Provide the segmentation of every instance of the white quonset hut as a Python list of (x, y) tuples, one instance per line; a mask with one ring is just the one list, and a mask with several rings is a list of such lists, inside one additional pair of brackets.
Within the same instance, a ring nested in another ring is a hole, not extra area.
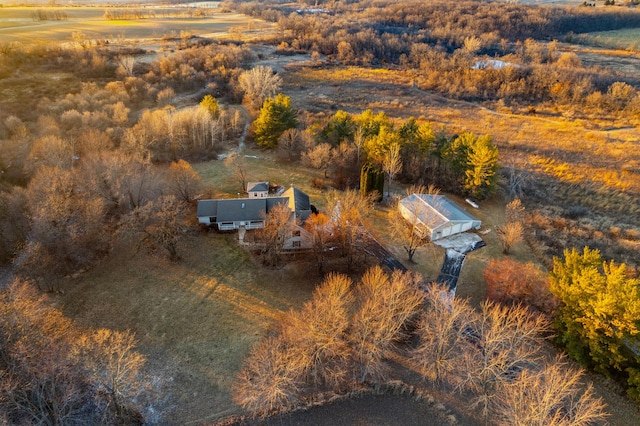
[(428, 237), (433, 241), (473, 229), (479, 229), (481, 225), (481, 221), (472, 216), (445, 196), (441, 195), (423, 194), (413, 194), (402, 199), (398, 204), (398, 208), (403, 217), (410, 223), (418, 225), (416, 228), (422, 235)]

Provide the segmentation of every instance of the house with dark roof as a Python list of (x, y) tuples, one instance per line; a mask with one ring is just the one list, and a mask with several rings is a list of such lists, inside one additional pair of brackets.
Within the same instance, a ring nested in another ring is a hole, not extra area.
[(199, 223), (222, 231), (243, 229), (247, 230), (265, 228), (265, 218), (271, 209), (278, 204), (286, 204), (292, 212), (292, 220), (303, 222), (311, 214), (312, 209), (308, 195), (295, 187), (291, 187), (278, 197), (266, 197), (244, 198), (198, 200), (197, 215)]
[(481, 221), (472, 216), (444, 195), (422, 194), (413, 194), (400, 200), (398, 204), (398, 208), (403, 217), (409, 222), (417, 224), (418, 232), (434, 241), (473, 229), (479, 229), (481, 225)]

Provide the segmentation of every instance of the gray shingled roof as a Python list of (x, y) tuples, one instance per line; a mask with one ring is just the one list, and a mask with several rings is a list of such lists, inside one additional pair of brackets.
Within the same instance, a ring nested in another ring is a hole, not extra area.
[(197, 217), (216, 217), (216, 222), (256, 221), (264, 219), (263, 215), (268, 212), (278, 204), (286, 204), (292, 211), (295, 209), (299, 219), (305, 220), (311, 212), (311, 208), (308, 195), (301, 191), (295, 188), (291, 188), (279, 197), (253, 198), (236, 198), (224, 199), (202, 200), (198, 200)]
[(217, 212), (218, 210), (217, 222), (249, 221), (254, 220), (263, 220), (262, 214), (266, 211), (266, 199), (259, 198), (251, 199), (242, 199), (222, 199), (218, 200)]
[(278, 204), (284, 204), (286, 205), (289, 201), (289, 199), (283, 196), (281, 197), (271, 197), (265, 198), (265, 199), (267, 203), (267, 212), (268, 212), (274, 207)]
[(217, 214), (217, 204), (218, 200), (199, 200), (197, 206), (197, 217), (215, 217)]
[(269, 182), (249, 182), (247, 188), (247, 192), (268, 192), (269, 190)]
[(289, 201), (289, 208), (294, 211), (299, 212), (310, 210), (310, 200), (308, 195), (302, 191), (297, 188), (292, 186), (283, 193), (281, 197), (288, 197)]

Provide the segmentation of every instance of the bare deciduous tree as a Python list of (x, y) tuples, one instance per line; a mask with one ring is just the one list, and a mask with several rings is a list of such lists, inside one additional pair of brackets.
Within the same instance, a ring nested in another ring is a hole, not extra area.
[(128, 77), (133, 76), (133, 70), (135, 63), (135, 58), (131, 55), (123, 55), (116, 58), (119, 66), (117, 71), (124, 76)]
[(184, 201), (191, 201), (196, 194), (201, 184), (201, 178), (197, 172), (192, 167), (189, 163), (182, 159), (171, 163), (167, 174), (168, 183), (174, 195), (178, 198)]
[(242, 190), (244, 192), (246, 192), (247, 180), (247, 174), (248, 166), (247, 161), (243, 154), (234, 152), (229, 154), (225, 160), (225, 166), (232, 169), (232, 176), (237, 182), (241, 184)]
[(312, 300), (306, 303), (300, 312), (290, 312), (283, 320), (281, 330), (283, 336), (289, 343), (294, 361), (302, 366), (306, 382), (315, 386), (327, 386), (332, 389), (341, 389), (350, 378), (348, 372), (350, 351), (347, 333), (350, 322), (350, 308), (353, 298), (351, 291), (352, 281), (344, 275), (330, 274), (314, 292)]
[(522, 242), (523, 238), (524, 229), (521, 222), (508, 222), (502, 226), (496, 227), (496, 231), (499, 238), (502, 244), (502, 250), (504, 254), (509, 254), (512, 247), (518, 243)]
[(108, 249), (110, 240), (105, 228), (105, 206), (102, 200), (90, 194), (82, 193), (74, 179), (73, 171), (42, 166), (31, 180), (26, 192), (31, 222), (31, 227), (28, 242), (17, 262), (22, 271), (30, 277), (39, 279), (49, 278), (41, 282), (53, 283), (52, 279), (65, 275), (89, 264)]
[(244, 90), (247, 101), (253, 110), (258, 110), (266, 98), (274, 96), (280, 89), (282, 82), (281, 78), (269, 67), (263, 66), (257, 66), (248, 71), (243, 72), (239, 77), (238, 81), (241, 88)]
[[(413, 262), (413, 257), (417, 249), (424, 246), (429, 243), (430, 239), (424, 228), (425, 225), (429, 226), (436, 220), (434, 212), (427, 208), (426, 204), (414, 203), (411, 217), (408, 219), (403, 216), (397, 208), (392, 208), (389, 213), (389, 223), (392, 236), (395, 240), (401, 243), (407, 254), (409, 262)], [(440, 190), (432, 185), (426, 187), (419, 185), (417, 186), (412, 186), (406, 190), (407, 196), (415, 194), (439, 195)]]
[(265, 264), (275, 267), (279, 266), (287, 239), (291, 237), (298, 224), (296, 223), (291, 211), (287, 204), (281, 203), (271, 208), (265, 216), (264, 214), (265, 226), (257, 231), (257, 236), (263, 246), (262, 253)]
[(72, 167), (74, 155), (74, 148), (71, 143), (55, 136), (47, 136), (37, 139), (34, 143), (28, 157), (28, 165), (32, 172), (42, 165), (67, 169)]
[(418, 309), (424, 301), (424, 293), (418, 288), (418, 280), (412, 274), (395, 271), (390, 278), (379, 266), (375, 266), (365, 273), (356, 288), (356, 303), (357, 309), (354, 315), (350, 336), (354, 361), (354, 374), (357, 382), (365, 382), (369, 380), (378, 381), (385, 378), (386, 366), (383, 361), (386, 353), (395, 347), (393, 346), (404, 337), (402, 331), (410, 320), (416, 319)]
[(293, 362), (292, 355), (285, 343), (285, 339), (278, 337), (270, 337), (263, 340), (254, 346), (237, 376), (232, 389), (232, 397), (235, 403), (256, 415), (266, 416), (275, 412), (283, 411), (294, 406), (299, 400), (300, 378), (302, 374), (299, 363)]
[(149, 159), (119, 150), (111, 153), (105, 150), (89, 154), (81, 159), (80, 166), (77, 172), (76, 179), (78, 185), (83, 191), (92, 196), (101, 198), (108, 212), (116, 215), (120, 215), (144, 204), (157, 196), (160, 192), (160, 181)]
[(354, 145), (345, 140), (336, 147), (332, 148), (330, 158), (329, 167), (332, 171), (332, 176), (333, 186), (338, 189), (352, 188), (356, 187), (358, 181), (361, 168), (357, 161), (357, 153)]
[(129, 407), (132, 401), (145, 387), (141, 372), (146, 361), (145, 357), (135, 350), (136, 346), (135, 336), (129, 331), (122, 332), (105, 329), (99, 329), (80, 338), (76, 344), (74, 350), (75, 355), (83, 359), (87, 369), (99, 391), (100, 395), (105, 396), (107, 406), (113, 406), (117, 417), (122, 418), (131, 415)]
[(372, 201), (371, 197), (363, 197), (356, 191), (349, 190), (342, 192), (334, 191), (329, 194), (328, 210), (330, 211), (331, 219), (330, 218), (332, 233), (334, 238), (333, 240), (347, 264), (349, 271), (353, 266), (359, 253), (364, 253), (361, 249), (365, 247), (368, 241), (369, 235), (365, 222), (367, 217), (372, 210)]
[(505, 213), (507, 222), (518, 222), (523, 223), (525, 218), (525, 208), (522, 203), (520, 199), (516, 198), (509, 202), (506, 206)]
[(24, 244), (27, 238), (30, 226), (28, 215), (28, 210), (26, 192), (23, 188), (16, 186), (0, 192), (0, 236), (0, 261), (7, 261), (13, 258), (18, 254), (19, 250)]
[(366, 136), (364, 131), (361, 127), (357, 127), (354, 133), (353, 142), (354, 146), (356, 149), (357, 163), (360, 164), (361, 156), (362, 155), (366, 140)]
[(515, 162), (511, 162), (501, 167), (502, 175), (502, 191), (510, 199), (522, 198), (529, 189), (533, 181), (533, 176), (523, 167), (519, 167)]
[(484, 417), (488, 416), (496, 400), (496, 396), (500, 385), (516, 378), (524, 368), (533, 368), (539, 360), (543, 333), (547, 328), (547, 323), (542, 317), (534, 315), (520, 306), (506, 307), (485, 301), (481, 307), (480, 316), (468, 333), (472, 345), (468, 345), (458, 366), (457, 385), (459, 389), (467, 389), (473, 393), (473, 406), (479, 407)]
[(329, 226), (329, 217), (323, 213), (317, 213), (308, 217), (304, 224), (304, 228), (307, 232), (309, 236), (311, 247), (311, 253), (315, 260), (318, 267), (318, 272), (321, 276), (323, 274), (327, 255), (327, 250), (329, 250), (329, 244), (331, 240), (331, 235)]
[(308, 167), (324, 170), (324, 177), (327, 178), (327, 174), (328, 168), (330, 164), (332, 153), (332, 149), (331, 145), (325, 143), (321, 143), (303, 153), (302, 158), (302, 164)]
[[(82, 330), (49, 303), (45, 296), (38, 295), (29, 283), (15, 279), (0, 295), (0, 315), (3, 319), (0, 324), (0, 412), (5, 414), (9, 424), (35, 424), (52, 425), (75, 424), (130, 424), (134, 418), (137, 423), (142, 420), (132, 401), (134, 394), (144, 386), (138, 374), (144, 360), (133, 348), (135, 344), (132, 334), (125, 332)], [(108, 391), (110, 401), (104, 401), (105, 395), (104, 390)]]
[(184, 214), (186, 210), (183, 202), (168, 194), (135, 209), (124, 218), (121, 230), (126, 234), (143, 234), (137, 248), (146, 247), (151, 253), (156, 252), (160, 247), (168, 252), (170, 259), (176, 261), (180, 259), (178, 252), (178, 244), (187, 229), (184, 223)]
[(390, 193), (390, 186), (396, 175), (402, 171), (402, 159), (400, 153), (400, 144), (394, 142), (385, 153), (383, 158), (382, 165), (382, 169), (386, 174), (388, 178), (388, 182), (387, 195), (391, 194)]
[(471, 343), (468, 334), (472, 324), (477, 320), (477, 313), (466, 301), (453, 297), (447, 286), (439, 286), (434, 283), (428, 289), (426, 293), (426, 302), (425, 311), (421, 318), (417, 331), (419, 339), (419, 344), (413, 352), (412, 358), (422, 369), (422, 376), (437, 384), (453, 380), (451, 375), (458, 370), (458, 365), (462, 360), (462, 355)]
[(5, 411), (13, 424), (62, 424), (82, 420), (84, 405), (90, 401), (91, 396), (84, 387), (85, 379), (79, 370), (75, 369), (72, 360), (69, 355), (73, 342), (77, 337), (77, 331), (69, 320), (63, 316), (61, 312), (50, 307), (44, 297), (38, 295), (28, 283), (16, 280), (4, 291), (0, 294), (0, 314), (4, 320), (0, 322), (0, 351), (3, 367), (3, 381), (8, 382), (0, 399), (0, 411)]
[(292, 128), (284, 131), (278, 140), (277, 149), (283, 158), (290, 162), (293, 161), (299, 157), (303, 145), (302, 140), (305, 137), (303, 132), (296, 128)]
[(524, 369), (514, 381), (501, 383), (496, 398), (495, 418), (501, 425), (518, 425), (583, 426), (595, 424), (606, 420), (608, 415), (605, 411), (606, 406), (600, 398), (596, 397), (591, 383), (585, 387), (581, 382), (584, 372), (568, 366), (562, 359), (557, 359), (545, 365), (539, 370)]

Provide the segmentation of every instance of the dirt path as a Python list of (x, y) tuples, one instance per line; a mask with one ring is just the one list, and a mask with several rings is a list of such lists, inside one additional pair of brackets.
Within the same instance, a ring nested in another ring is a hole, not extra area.
[(239, 138), (237, 152), (240, 153), (244, 150), (245, 146), (246, 135), (251, 122), (251, 118), (246, 108), (242, 104), (239, 108), (243, 116), (245, 123), (243, 130)]

